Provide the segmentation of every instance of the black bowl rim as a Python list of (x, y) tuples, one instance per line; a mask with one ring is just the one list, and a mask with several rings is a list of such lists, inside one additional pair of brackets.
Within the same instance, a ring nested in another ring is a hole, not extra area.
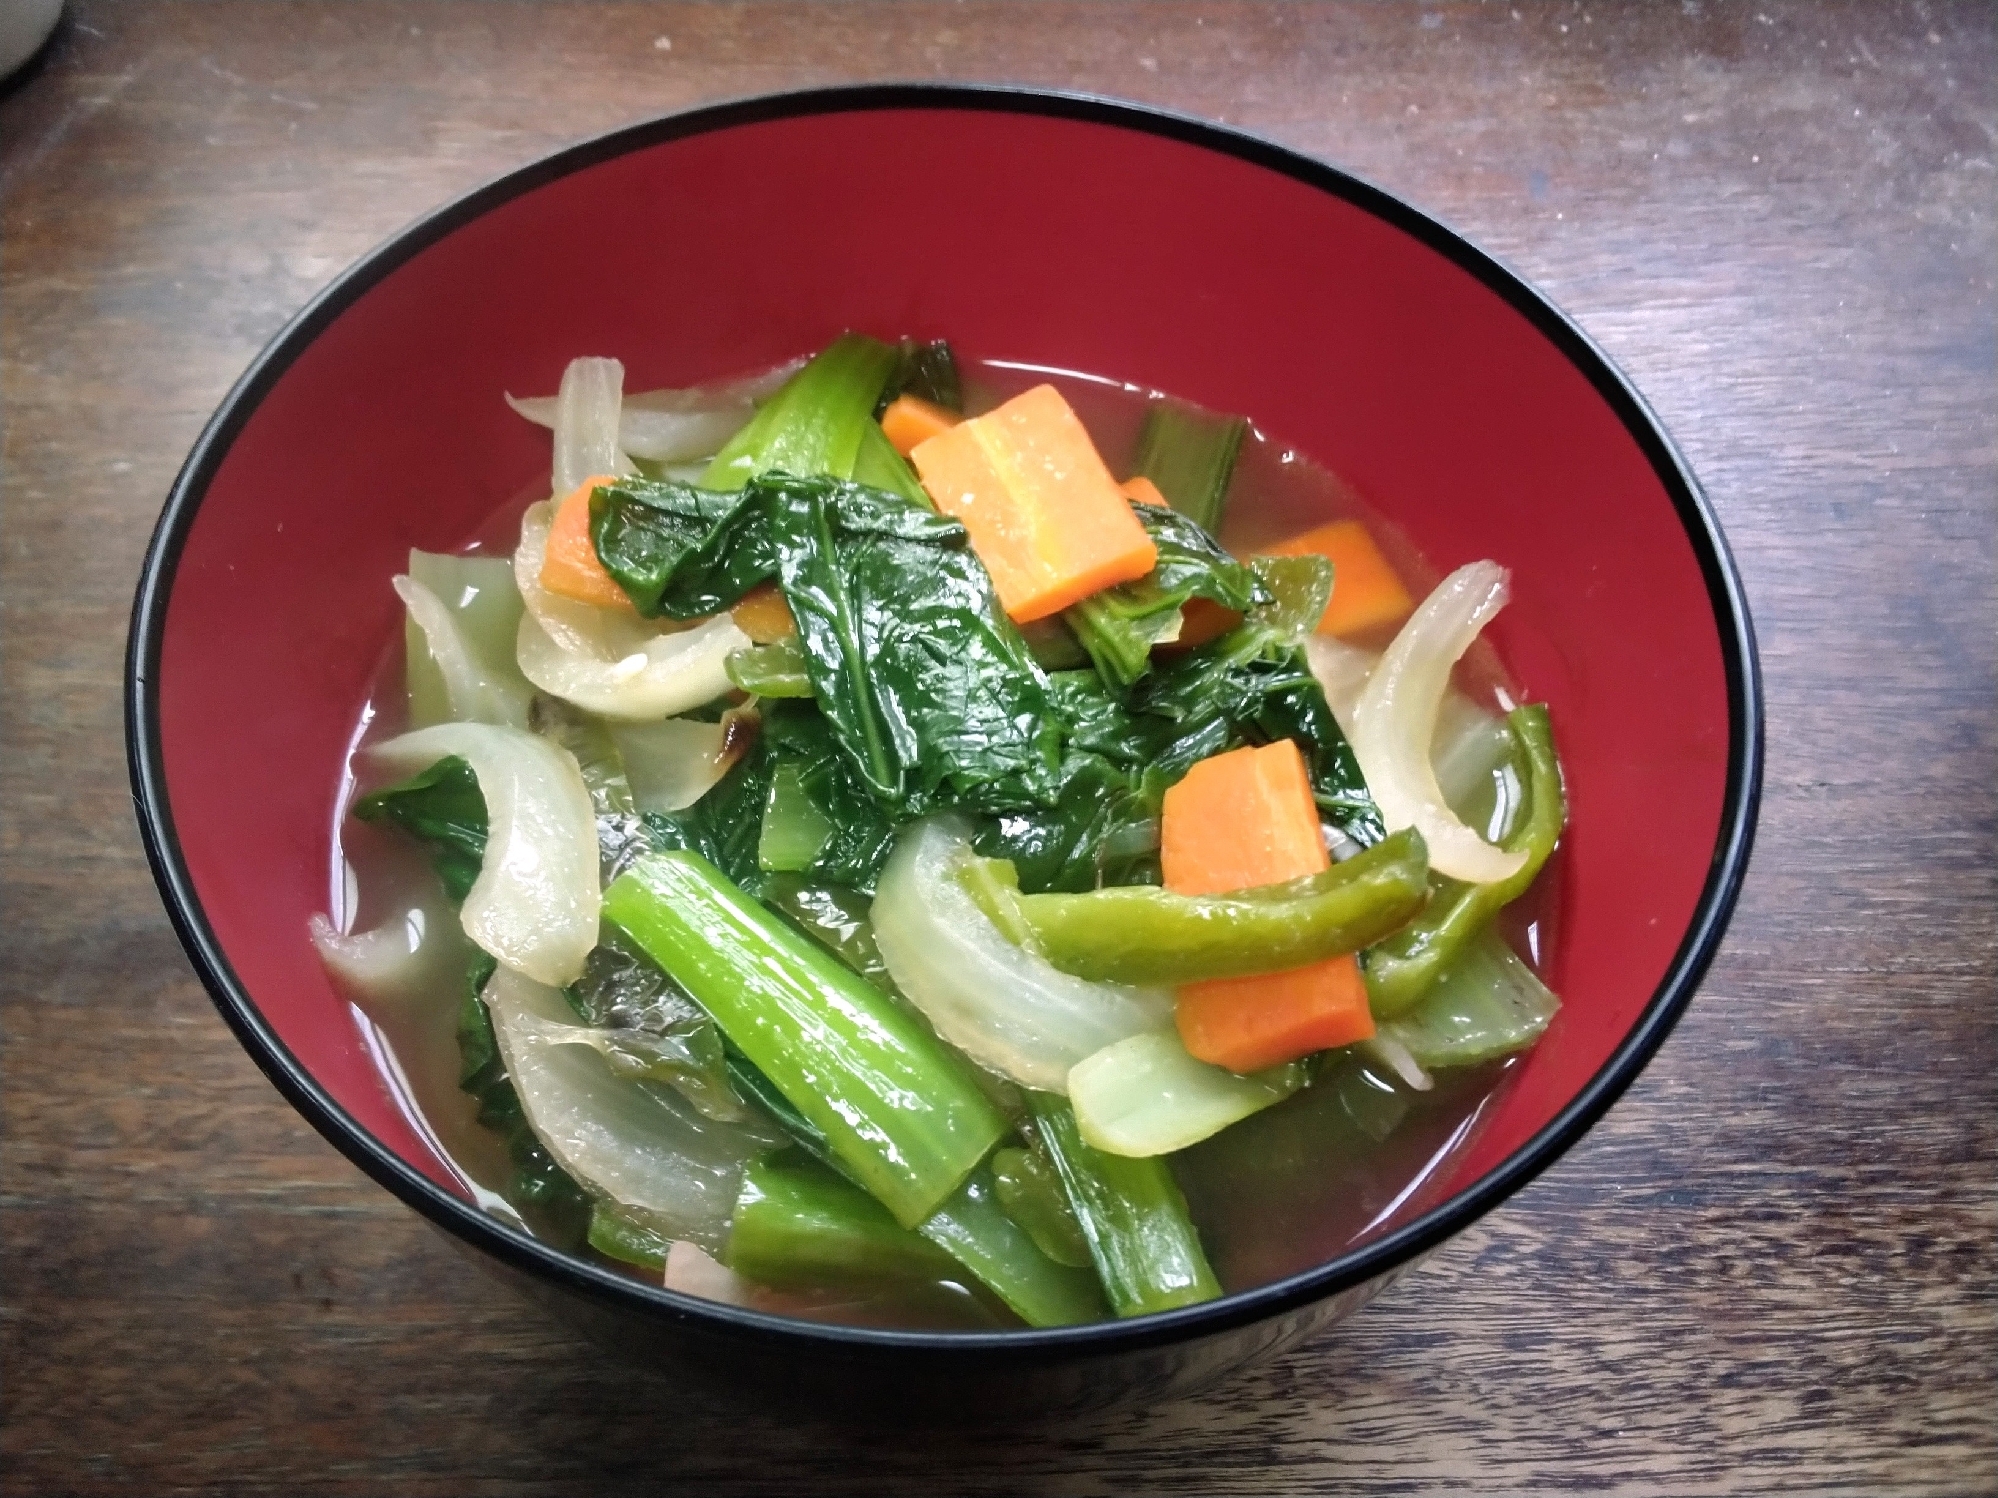
[[(1155, 1348), (1264, 1321), (1373, 1280), (1426, 1253), (1493, 1208), (1555, 1162), (1627, 1088), (1669, 1034), (1718, 949), (1748, 867), (1761, 788), (1764, 718), (1759, 663), (1745, 593), (1716, 517), (1689, 466), (1635, 387), (1580, 327), (1521, 276), (1438, 220), (1369, 181), (1251, 134), (1189, 115), (1098, 95), (995, 84), (880, 83), (797, 90), (713, 103), (636, 123), (572, 145), (494, 179), (417, 220), (347, 268), (297, 313), (257, 356), (210, 419), (176, 478), (146, 554), (134, 602), (126, 669), (127, 753), (142, 839), (173, 926), (222, 1016), (281, 1094), (359, 1168), (437, 1226), (525, 1272), (619, 1308), (773, 1345), (813, 1342), (829, 1353), (1037, 1363)], [(1496, 1167), (1414, 1221), (1308, 1271), (1181, 1310), (1065, 1328), (969, 1332), (910, 1331), (838, 1326), (751, 1311), (651, 1286), (563, 1253), (511, 1228), (436, 1184), (383, 1146), (322, 1088), (268, 1024), (235, 974), (202, 909), (175, 835), (162, 759), (156, 678), (176, 565), (203, 498), (241, 427), (306, 346), (353, 302), (418, 252), (494, 207), (565, 175), (661, 143), (744, 125), (812, 115), (917, 109), (1036, 115), (1136, 130), (1232, 156), (1333, 195), (1405, 232), (1474, 276), (1529, 320), (1586, 377), (1636, 441), (1670, 496), (1704, 575), (1724, 661), (1730, 732), (1725, 799), (1709, 873), (1689, 927), (1653, 997), (1605, 1064), (1552, 1120)]]

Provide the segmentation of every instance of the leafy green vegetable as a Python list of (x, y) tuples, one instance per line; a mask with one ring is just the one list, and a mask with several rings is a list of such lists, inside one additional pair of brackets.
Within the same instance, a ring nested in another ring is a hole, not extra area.
[(1055, 1262), (1077, 1268), (1089, 1267), (1092, 1262), (1087, 1239), (1071, 1207), (1058, 1173), (1050, 1160), (1037, 1149), (1003, 1148), (995, 1152), (990, 1163), (997, 1199), (1008, 1215), (1026, 1231), (1043, 1253)]
[(1313, 633), (1325, 612), (1334, 584), (1334, 567), (1329, 558), (1308, 554), (1283, 557), (1257, 556), (1251, 564), (1268, 601), (1253, 611), (1253, 620), (1281, 636), (1298, 640)]
[(656, 1228), (617, 1208), (616, 1204), (596, 1199), (592, 1202), (587, 1237), (588, 1246), (604, 1256), (657, 1274), (663, 1271), (671, 1245), (667, 1237)]
[(868, 427), (880, 431), (873, 418), (879, 396), (902, 365), (902, 353), (876, 340), (851, 333), (841, 336), (791, 377), (717, 454), (700, 481), (704, 490), (735, 491), (758, 475), (773, 470), (850, 478)]
[(1426, 1068), (1473, 1065), (1524, 1049), (1540, 1037), (1559, 1009), (1559, 1000), (1495, 930), (1488, 928), (1471, 941), (1409, 1011), (1381, 1024), (1381, 1033), (1403, 1045), (1418, 1064)]
[(897, 396), (909, 394), (954, 412), (963, 412), (962, 382), (952, 348), (945, 339), (925, 343), (904, 337), (897, 347), (897, 367), (873, 413), (878, 417)]
[(488, 832), (487, 806), (471, 764), (457, 756), (448, 756), (401, 782), (359, 800), (352, 808), (354, 816), (365, 822), (394, 824), (426, 845), (452, 903), (462, 903), (480, 873)]
[(1158, 562), (1146, 577), (1095, 594), (1066, 610), (1064, 617), (1089, 654), (1106, 685), (1116, 690), (1129, 686), (1148, 670), (1152, 646), (1177, 636), (1185, 604), (1199, 597), (1239, 614), (1270, 600), (1255, 571), (1221, 548), (1204, 529), (1176, 511), (1145, 504), (1132, 507), (1157, 548)]
[(1157, 401), (1148, 408), (1138, 441), (1134, 471), (1151, 479), (1174, 509), (1188, 517), (1211, 534), (1219, 531), (1235, 462), (1249, 423), (1241, 417), (1218, 415), (1177, 401)]
[(729, 1082), (720, 1033), (705, 1011), (647, 957), (631, 950), (610, 932), (588, 956), (583, 976), (563, 992), (578, 1018), (598, 1032), (593, 1041), (616, 1078), (668, 1082), (708, 1117), (731, 1122), (744, 1116), (741, 1102)]
[(889, 492), (927, 508), (933, 507), (927, 493), (909, 462), (898, 452), (877, 423), (870, 422), (864, 431), (850, 476), (857, 483)]
[(1030, 1326), (1041, 1327), (1074, 1324), (1100, 1319), (1106, 1308), (1096, 1277), (1085, 1268), (1064, 1264), (1046, 1254), (1031, 1235), (1002, 1207), (990, 1168), (982, 1164), (973, 1171), (959, 1191), (916, 1230), (943, 1249), (975, 1275)]

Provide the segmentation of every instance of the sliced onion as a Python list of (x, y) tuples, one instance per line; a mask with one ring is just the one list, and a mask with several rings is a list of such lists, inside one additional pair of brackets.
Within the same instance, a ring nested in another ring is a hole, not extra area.
[(1186, 1148), (1289, 1096), (1304, 1084), (1305, 1067), (1295, 1062), (1246, 1076), (1200, 1061), (1188, 1053), (1177, 1034), (1168, 1031), (1132, 1036), (1082, 1060), (1069, 1072), (1068, 1091), (1083, 1140), (1097, 1149), (1127, 1157), (1150, 1157)]
[(713, 1253), (721, 1250), (744, 1170), (756, 1155), (781, 1141), (773, 1130), (706, 1119), (670, 1087), (615, 1078), (601, 1054), (569, 1033), (582, 1030), (560, 992), (502, 967), (484, 990), (499, 1048), (531, 1129), (548, 1153), (584, 1187), (668, 1239), (686, 1239)]
[(531, 690), (517, 669), (505, 673), (489, 668), (469, 645), (451, 612), (432, 590), (409, 575), (398, 574), (391, 582), (408, 611), (409, 619), (422, 634), (430, 656), (443, 680), (450, 717), (452, 721), (489, 723), (520, 728), (527, 727)]
[[(513, 578), (512, 563), (506, 558), (433, 553), (411, 549), (407, 576), (432, 594), (452, 626), (451, 639), (440, 644), (431, 637), (438, 632), (419, 624), (412, 608), (405, 622), (405, 677), (412, 728), (465, 719), (468, 713), (453, 710), (454, 689), (463, 705), (466, 684), (462, 677), (449, 683), (441, 662), (446, 652), (464, 662), (465, 676), (475, 677), (505, 697), (517, 696), (524, 708), (534, 692), (519, 670), (514, 650), (523, 605)], [(506, 709), (480, 720), (510, 721)]]
[(1058, 971), (1044, 959), (1008, 941), (978, 907), (957, 877), (957, 867), (972, 854), (965, 826), (954, 819), (938, 819), (905, 830), (882, 875), (872, 913), (877, 945), (894, 981), (946, 1040), (985, 1066), (1024, 1086), (1066, 1094), (1071, 1067), (1104, 1047), (1137, 1034), (1165, 1029), (1172, 1024), (1173, 998), (1170, 990), (1090, 982)]
[(664, 1267), (663, 1287), (685, 1294), (744, 1307), (755, 1306), (757, 1299), (756, 1288), (713, 1258), (697, 1244), (684, 1240), (675, 1240), (670, 1244)]
[(587, 710), (612, 717), (648, 721), (680, 714), (710, 701), (731, 688), (724, 666), (728, 655), (751, 644), (726, 614), (689, 628), (647, 622), (630, 612), (593, 606), (551, 594), (539, 582), (555, 506), (546, 502), (530, 507), (523, 517), (520, 543), (514, 558), (515, 576), (525, 607), (517, 638), (518, 663), (526, 677), (543, 690)]
[(433, 726), (392, 739), (369, 750), (370, 758), (392, 772), (412, 774), (449, 755), (464, 758), (475, 772), (488, 810), (489, 834), (482, 868), (460, 911), (465, 935), (499, 962), (537, 980), (559, 986), (576, 980), (597, 937), (601, 900), (595, 813), (573, 756), (547, 740), (523, 730), (484, 724), (459, 723)]
[(1350, 741), (1354, 731), (1353, 710), (1368, 680), (1380, 660), (1377, 654), (1329, 636), (1313, 634), (1304, 641), (1308, 662), (1342, 731)]
[[(759, 374), (714, 385), (633, 393), (623, 396), (616, 445), (629, 455), (666, 464), (713, 456), (754, 413), (755, 405), (779, 388), (804, 362), (791, 361)], [(518, 398), (508, 395), (507, 402), (518, 414), (546, 428), (556, 426), (559, 397)]]
[(417, 898), (401, 902), (404, 908), (367, 932), (340, 933), (326, 916), (315, 913), (308, 921), (308, 934), (324, 965), (373, 1019), (382, 1024), (428, 1008), (439, 1009), (454, 1023), (459, 989), (466, 958), (466, 944), (458, 918), (432, 877)]
[(582, 357), (572, 360), (564, 371), (555, 403), (552, 484), (553, 494), (564, 497), (592, 476), (629, 474), (634, 468), (618, 444), (624, 369), (616, 359)]
[(669, 718), (656, 723), (612, 724), (609, 731), (622, 759), (633, 799), (639, 811), (677, 811), (692, 805), (723, 777), (732, 761), (727, 753), (729, 732), (725, 722), (708, 723), (681, 718)]
[(1389, 831), (1415, 826), (1428, 843), (1431, 866), (1443, 875), (1483, 884), (1507, 878), (1524, 864), (1526, 852), (1497, 849), (1460, 821), (1445, 802), (1430, 755), (1440, 708), (1454, 664), (1508, 599), (1508, 574), (1494, 562), (1479, 561), (1459, 569), (1444, 580), (1407, 621), (1368, 680), (1353, 708), (1351, 745)]

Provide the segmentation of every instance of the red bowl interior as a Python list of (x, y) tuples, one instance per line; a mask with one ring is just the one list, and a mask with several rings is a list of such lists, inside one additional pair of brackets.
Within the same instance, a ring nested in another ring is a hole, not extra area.
[[(340, 1106), (393, 1152), (443, 1186), (451, 1180), (398, 1112), (306, 938), (307, 917), (328, 904), (331, 814), (355, 717), (400, 611), (387, 583), (411, 547), (450, 549), (547, 467), (547, 438), (507, 411), (499, 394), (548, 392), (574, 354), (621, 357), (632, 389), (691, 383), (810, 351), (844, 329), (950, 337), (963, 352), (1102, 374), (1236, 412), (1330, 466), (1403, 527), (1439, 569), (1491, 555), (1513, 568), (1515, 601), (1496, 627), (1496, 645), (1530, 695), (1551, 703), (1572, 798), (1554, 981), (1568, 1002), (1454, 1170), (1460, 1188), (1518, 1150), (1594, 1079), (1658, 994), (1702, 901), (1730, 802), (1730, 689), (1726, 651), (1689, 523), (1626, 419), (1545, 330), (1426, 235), (1260, 161), (1112, 120), (956, 107), (804, 113), (655, 141), (444, 216), (400, 264), (366, 267), (275, 354), (208, 483), (172, 575), (156, 679), (158, 750), (181, 857), (221, 951), (271, 1028)], [(855, 167), (893, 158), (893, 176)]]

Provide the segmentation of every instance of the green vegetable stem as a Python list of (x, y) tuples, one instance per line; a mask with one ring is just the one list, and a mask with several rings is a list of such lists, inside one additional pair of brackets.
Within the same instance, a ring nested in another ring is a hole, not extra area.
[(1029, 1094), (1041, 1141), (1062, 1178), (1113, 1312), (1120, 1318), (1178, 1308), (1218, 1297), (1222, 1293), (1189, 1217), (1183, 1196), (1163, 1158), (1125, 1158), (1099, 1152), (1083, 1142), (1067, 1101), (1048, 1093)]
[(1159, 401), (1149, 407), (1138, 442), (1134, 471), (1151, 479), (1173, 508), (1211, 534), (1219, 531), (1237, 455), (1249, 425), (1243, 417), (1219, 415), (1174, 401)]
[(758, 1160), (746, 1173), (732, 1219), (727, 1256), (728, 1266), (749, 1280), (779, 1288), (804, 1288), (827, 1284), (859, 1284), (944, 1278), (956, 1272), (956, 1261), (923, 1236), (900, 1225), (877, 1200), (826, 1167), (796, 1152), (787, 1151)]
[(604, 914), (704, 1007), (738, 1049), (826, 1139), (834, 1157), (908, 1228), (920, 1223), (946, 1200), (1008, 1131), (1007, 1123), (976, 1085), (965, 1063), (878, 989), (753, 900), (697, 853), (677, 850), (644, 858), (605, 891)]

